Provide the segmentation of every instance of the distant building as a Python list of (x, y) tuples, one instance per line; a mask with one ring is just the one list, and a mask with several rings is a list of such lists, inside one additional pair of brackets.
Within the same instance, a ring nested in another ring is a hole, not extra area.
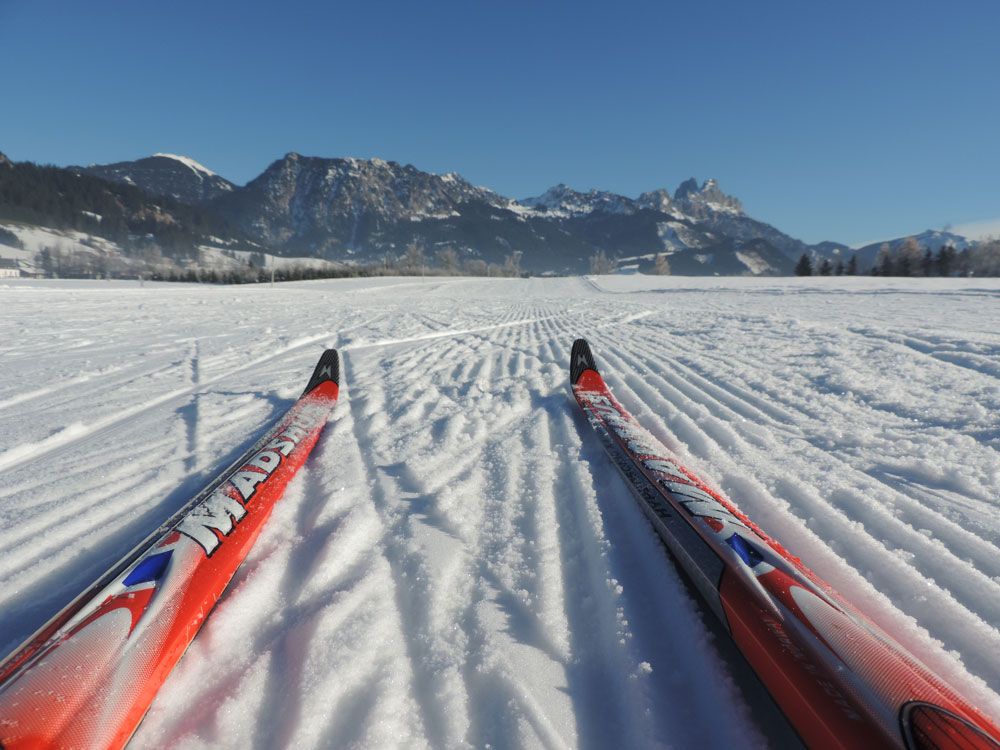
[(20, 266), (16, 259), (0, 258), (0, 278), (19, 278), (22, 274)]

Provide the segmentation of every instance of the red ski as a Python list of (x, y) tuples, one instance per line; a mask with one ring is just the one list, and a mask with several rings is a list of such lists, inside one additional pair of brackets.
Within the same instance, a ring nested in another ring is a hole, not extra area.
[(335, 349), (324, 352), (302, 396), (263, 438), (97, 582), (59, 613), (0, 665), (0, 748), (120, 748), (129, 740), (170, 671), (183, 654), (251, 548), (284, 489), (311, 452), (337, 400), (339, 391), (339, 360)]
[(839, 597), (831, 588), (723, 497), (682, 465), (618, 403), (598, 371), (586, 340), (578, 339), (571, 352), (571, 382), (576, 399), (665, 544), (806, 745), (812, 748), (950, 748), (970, 750), (1000, 749), (1000, 729), (887, 634)]

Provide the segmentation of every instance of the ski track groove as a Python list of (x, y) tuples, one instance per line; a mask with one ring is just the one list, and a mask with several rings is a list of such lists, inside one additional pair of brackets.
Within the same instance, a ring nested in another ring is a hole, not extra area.
[[(392, 507), (392, 493), (387, 484), (391, 485), (392, 480), (379, 466), (369, 451), (361, 456), (370, 484), (372, 500), (386, 530), (384, 553), (390, 569), (396, 607), (408, 625), (402, 632), (407, 654), (414, 671), (414, 687), (412, 692), (417, 702), (421, 722), (431, 746), (442, 746), (443, 733), (441, 713), (428, 696), (433, 675), (423, 668), (421, 644), (413, 631), (414, 626), (412, 617), (415, 604), (404, 579), (406, 564), (405, 551), (399, 549), (400, 539), (405, 539), (404, 516)], [(384, 414), (387, 401), (378, 384), (372, 383), (363, 396), (350, 399), (349, 404), (358, 445), (369, 445), (373, 443), (370, 430), (374, 421), (367, 418), (373, 413)], [(342, 370), (349, 382), (363, 382), (354, 379), (355, 371), (353, 360), (349, 355), (342, 363)]]
[(240, 367), (187, 387), (170, 391), (153, 398), (144, 404), (126, 409), (119, 413), (98, 419), (89, 424), (82, 425), (64, 438), (59, 437), (65, 434), (66, 430), (55, 433), (33, 444), (18, 446), (0, 454), (0, 474), (26, 463), (32, 462), (63, 449), (85, 439), (96, 439), (110, 432), (123, 423), (133, 420), (154, 409), (194, 394), (202, 389), (253, 366), (259, 365), (291, 352), (330, 338), (329, 334), (320, 334), (297, 342), (269, 355), (265, 355)]
[[(177, 484), (191, 488), (288, 405), (322, 345), (337, 345), (343, 353), (344, 389), (333, 421), (133, 740), (134, 747), (546, 747), (761, 746), (764, 742), (695, 605), (642, 513), (567, 393), (566, 366), (573, 338), (588, 336), (618, 398), (656, 436), (905, 646), (989, 710), (1000, 714), (1000, 524), (996, 523), (1000, 338), (982, 327), (981, 307), (1000, 298), (992, 289), (870, 289), (865, 278), (814, 288), (798, 280), (553, 279), (549, 280), (350, 280), (249, 289), (150, 286), (114, 296), (85, 286), (9, 296), (12, 313), (0, 325), (8, 371), (0, 379), (0, 415), (14, 426), (0, 442), (0, 600), (0, 644), (12, 645), (71, 596), (87, 565), (115, 557), (185, 499)], [(42, 298), (49, 300), (45, 321), (34, 320)]]
[[(986, 657), (982, 642), (997, 640), (997, 628), (988, 623), (1000, 621), (1000, 583), (966, 562), (941, 543), (930, 540), (889, 512), (861, 495), (841, 510), (816, 489), (823, 481), (819, 478), (854, 473), (870, 478), (835, 457), (812, 448), (800, 450), (814, 455), (814, 461), (833, 464), (810, 480), (800, 475), (794, 484), (778, 474), (760, 478), (761, 457), (753, 454), (768, 450), (768, 445), (754, 445), (755, 430), (749, 427), (743, 437), (729, 427), (719, 432), (720, 423), (708, 406), (671, 387), (654, 389), (645, 379), (664, 381), (646, 372), (646, 379), (626, 375), (624, 388), (616, 389), (626, 406), (633, 400), (642, 406), (634, 411), (649, 428), (660, 422), (651, 406), (659, 401), (662, 414), (683, 414), (683, 419), (653, 430), (671, 449), (680, 450), (671, 433), (676, 433), (702, 459), (722, 466), (701, 474), (715, 478), (725, 492), (727, 479), (744, 484), (745, 466), (754, 467), (759, 479), (778, 492), (728, 493), (749, 515), (796, 553), (813, 552), (828, 540), (838, 540), (830, 551), (860, 570), (874, 590), (889, 595), (908, 615), (920, 617), (923, 626), (931, 632), (954, 631), (953, 644), (970, 671), (992, 684), (1000, 683), (1000, 665)], [(769, 508), (753, 501), (754, 494), (779, 499), (799, 524), (765, 524)], [(605, 355), (615, 366), (609, 372), (636, 372), (636, 362), (621, 348)], [(844, 593), (853, 590), (837, 583), (837, 575), (809, 561), (810, 555), (803, 555), (807, 562)], [(898, 639), (919, 653), (926, 649), (923, 641), (903, 636)], [(880, 551), (881, 566), (870, 565), (872, 546)], [(874, 595), (871, 590), (847, 598), (861, 603)], [(902, 503), (911, 502), (908, 497), (882, 484)], [(898, 622), (881, 621), (889, 632), (899, 631)], [(806, 527), (813, 538), (794, 543)], [(986, 569), (996, 566), (996, 556), (983, 559)], [(900, 560), (897, 550), (910, 554), (910, 560)], [(883, 619), (871, 611), (866, 612), (877, 620)], [(878, 527), (878, 537), (867, 530)], [(673, 399), (658, 395), (673, 392)], [(937, 605), (928, 608), (928, 599)]]
[[(968, 554), (971, 547), (978, 548), (978, 556), (975, 561), (976, 568), (988, 570), (990, 575), (1000, 575), (1000, 559), (995, 554), (994, 545), (938, 514), (931, 514), (927, 509), (911, 499), (908, 494), (871, 476), (870, 471), (865, 478), (859, 477), (859, 483), (866, 484), (865, 479), (873, 479), (880, 485), (891, 490), (893, 509), (897, 514), (908, 513), (918, 517), (922, 529), (936, 525), (935, 531), (951, 540), (950, 550), (962, 550)], [(628, 363), (634, 365), (634, 361), (641, 361), (644, 368), (648, 370), (647, 378), (663, 383), (665, 387), (676, 388), (678, 399), (664, 399), (664, 409), (676, 407), (685, 400), (706, 407), (709, 413), (730, 410), (731, 404), (719, 401), (713, 389), (705, 387), (699, 375), (695, 382), (685, 381), (683, 370), (671, 372), (668, 361), (642, 358)], [(837, 462), (829, 469), (839, 474), (845, 471), (855, 474), (866, 473), (837, 455), (813, 448), (818, 460)], [(748, 417), (737, 409), (735, 414), (729, 414), (729, 422), (740, 425), (743, 438), (755, 443), (759, 448), (768, 449), (769, 445), (756, 443), (755, 439), (762, 434), (753, 426), (738, 420), (737, 415)], [(791, 439), (808, 440), (807, 436), (800, 430), (783, 427), (780, 431)], [(779, 434), (778, 425), (771, 424), (763, 435), (770, 437)], [(660, 371), (664, 376), (653, 375)], [(698, 390), (705, 394), (699, 397)]]

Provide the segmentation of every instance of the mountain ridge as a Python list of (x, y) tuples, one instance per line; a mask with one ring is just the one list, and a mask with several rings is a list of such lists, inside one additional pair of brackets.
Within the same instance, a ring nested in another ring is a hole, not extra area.
[(235, 184), (218, 175), (190, 157), (166, 153), (157, 153), (132, 161), (125, 161), (102, 165), (91, 165), (84, 167), (70, 167), (70, 169), (110, 181), (137, 186), (152, 196), (163, 195), (191, 205), (205, 205), (215, 198), (236, 189)]
[[(746, 213), (739, 199), (723, 192), (716, 178), (683, 180), (672, 192), (664, 187), (632, 197), (597, 189), (581, 191), (560, 182), (539, 195), (517, 200), (475, 185), (457, 173), (435, 174), (407, 164), (375, 158), (305, 156), (293, 151), (271, 162), (260, 174), (241, 187), (187, 156), (161, 153), (131, 161), (66, 169), (112, 182), (137, 187), (149, 196), (164, 196), (218, 216), (220, 225), (233, 227), (241, 242), (248, 240), (278, 255), (311, 257), (340, 262), (369, 264), (414, 253), (433, 260), (448, 257), (448, 263), (511, 265), (532, 273), (579, 273), (591, 270), (595, 258), (604, 257), (612, 264), (627, 262), (640, 270), (651, 270), (657, 255), (666, 255), (672, 274), (789, 275), (802, 253), (818, 258), (845, 258), (854, 250), (838, 242), (805, 243)], [(870, 265), (868, 247), (858, 251), (861, 263)], [(233, 238), (215, 237), (225, 245)]]

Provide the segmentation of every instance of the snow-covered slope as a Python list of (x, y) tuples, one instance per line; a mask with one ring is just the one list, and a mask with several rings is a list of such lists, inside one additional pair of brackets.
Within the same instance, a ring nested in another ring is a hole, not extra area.
[(618, 397), (650, 430), (924, 661), (970, 693), (989, 714), (1000, 715), (1000, 530), (995, 499), (1000, 495), (1000, 338), (987, 311), (1000, 304), (1000, 283), (994, 280), (708, 279), (631, 277), (543, 280), (377, 279), (236, 288), (101, 282), (10, 282), (0, 293), (0, 650), (8, 651), (174, 509), (291, 402), (323, 346), (341, 347), (345, 389), (331, 426), (282, 501), (246, 563), (159, 696), (131, 746), (146, 747), (759, 747), (764, 732), (672, 565), (568, 394), (567, 359), (573, 337), (588, 336)]

